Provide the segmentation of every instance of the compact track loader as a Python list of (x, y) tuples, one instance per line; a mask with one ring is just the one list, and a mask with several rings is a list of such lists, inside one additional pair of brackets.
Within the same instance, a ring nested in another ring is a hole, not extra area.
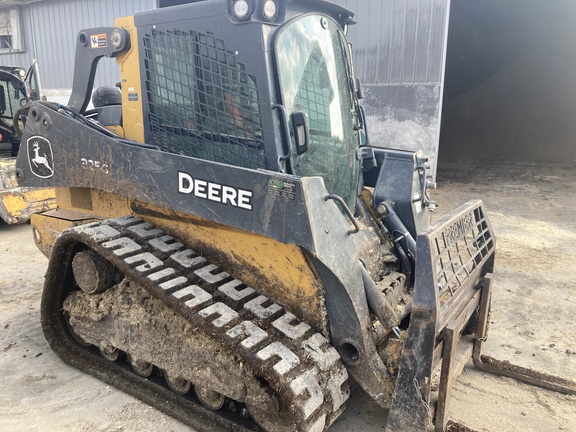
[(32, 213), (45, 211), (55, 207), (54, 189), (44, 189), (22, 188), (18, 186), (16, 175), (16, 156), (20, 147), (21, 133), (18, 123), (14, 123), (14, 117), (22, 107), (26, 109), (29, 102), (40, 97), (41, 93), (37, 61), (34, 61), (32, 66), (27, 70), (21, 67), (11, 66), (0, 66), (0, 219), (9, 224), (23, 223), (28, 221)]
[[(87, 29), (78, 33), (73, 89), (68, 106), (36, 101), (29, 108), (16, 172), (22, 186), (56, 188), (57, 209), (32, 216), (34, 239), (50, 260), (41, 305), (42, 326), (51, 347), (64, 361), (130, 393), (200, 430), (320, 431), (327, 429), (344, 409), (353, 382), (390, 412), (386, 431), (422, 431), (434, 422), (438, 431), (444, 429), (452, 382), (473, 354), (479, 360), (489, 310), (495, 239), (481, 201), (469, 202), (429, 227), (431, 181), (425, 159), (416, 153), (370, 145), (345, 31), (353, 22), (353, 12), (321, 0), (211, 0), (138, 14), (117, 20), (114, 27)], [(115, 56), (121, 74), (120, 86), (96, 89), (94, 109), (87, 111), (98, 59)]]

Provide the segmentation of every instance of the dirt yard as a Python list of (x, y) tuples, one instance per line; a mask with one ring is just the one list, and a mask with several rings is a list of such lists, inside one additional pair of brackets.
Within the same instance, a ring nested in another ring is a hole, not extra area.
[[(438, 199), (443, 212), (455, 204), (480, 196), (486, 205), (497, 239), (497, 250), (490, 332), (486, 347), (487, 353), (493, 357), (576, 380), (576, 274), (573, 269), (576, 262), (576, 180), (570, 166), (531, 164), (487, 164), (480, 166), (469, 165), (464, 168), (445, 165), (438, 175)], [(567, 396), (519, 383), (511, 379), (481, 373), (469, 366), (457, 382), (451, 405), (451, 417), (477, 430), (488, 431), (576, 431), (576, 396)]]
[[(491, 319), (491, 329), (486, 347), (488, 355), (574, 379), (576, 375), (576, 258), (576, 182), (572, 167), (518, 164), (502, 164), (488, 166), (444, 167), (439, 173), (439, 188), (434, 195), (441, 206), (437, 213), (442, 214), (472, 198), (483, 198), (497, 236), (497, 256)], [(0, 225), (0, 373), (0, 431), (189, 431), (187, 427), (129, 396), (62, 363), (50, 350), (40, 328), (39, 317), (40, 297), (47, 261), (34, 245), (30, 225), (16, 226)], [(511, 431), (576, 431), (576, 396), (567, 396), (520, 383), (511, 379), (482, 373), (469, 365), (456, 382), (449, 417), (477, 431), (502, 432)], [(342, 417), (330, 430), (336, 431), (380, 431), (387, 415), (359, 391), (354, 391), (354, 399)]]

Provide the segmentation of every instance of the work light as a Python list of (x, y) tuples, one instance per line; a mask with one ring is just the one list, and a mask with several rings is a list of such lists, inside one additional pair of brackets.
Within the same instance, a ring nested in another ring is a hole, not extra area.
[(276, 16), (277, 12), (277, 5), (275, 1), (273, 0), (266, 0), (263, 7), (263, 13), (264, 17), (271, 20)]
[(247, 0), (237, 0), (234, 4), (233, 8), (235, 16), (239, 19), (241, 20), (247, 18), (249, 14), (250, 10), (250, 6)]

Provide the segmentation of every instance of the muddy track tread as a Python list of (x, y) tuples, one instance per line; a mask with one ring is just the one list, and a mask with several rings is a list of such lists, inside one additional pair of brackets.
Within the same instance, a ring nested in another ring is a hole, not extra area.
[(290, 412), (291, 418), (298, 419), (290, 428), (300, 431), (322, 431), (335, 420), (342, 411), (349, 394), (348, 375), (336, 351), (321, 334), (317, 333), (306, 323), (299, 320), (282, 306), (272, 301), (209, 262), (200, 255), (157, 228), (139, 218), (127, 216), (89, 224), (68, 230), (63, 236), (71, 236), (107, 259), (132, 281), (145, 288), (148, 292), (196, 326), (202, 327), (210, 336), (234, 353), (274, 389)]

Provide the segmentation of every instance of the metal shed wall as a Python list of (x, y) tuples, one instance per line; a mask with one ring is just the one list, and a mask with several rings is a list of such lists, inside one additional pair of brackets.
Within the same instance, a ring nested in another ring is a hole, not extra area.
[[(75, 44), (78, 32), (84, 28), (103, 26), (113, 26), (115, 18), (132, 15), (136, 12), (155, 8), (157, 0), (97, 0), (60, 0), (33, 3), (20, 7), (24, 39), (25, 53), (0, 54), (0, 64), (26, 66), (31, 64), (33, 58), (37, 58), (40, 68), (43, 88), (48, 89), (70, 89), (72, 84)], [(96, 86), (115, 83), (120, 80), (114, 60), (104, 59), (98, 71), (95, 82)]]
[(334, 0), (339, 4), (355, 12), (357, 24), (350, 27), (348, 36), (353, 45), (353, 52), (356, 75), (360, 77), (364, 87), (366, 97), (363, 103), (367, 111), (371, 144), (413, 150), (422, 149), (431, 160), (435, 170), (439, 136), (444, 74), (444, 69), (450, 0)]

